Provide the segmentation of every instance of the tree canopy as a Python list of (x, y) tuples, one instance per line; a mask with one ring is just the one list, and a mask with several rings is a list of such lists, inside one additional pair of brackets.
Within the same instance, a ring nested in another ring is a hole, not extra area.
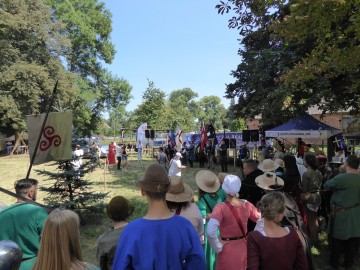
[(73, 106), (75, 97), (78, 93), (74, 83), (74, 76), (65, 70), (59, 58), (62, 52), (69, 49), (70, 42), (65, 36), (61, 36), (64, 26), (60, 21), (52, 22), (50, 7), (43, 4), (41, 0), (26, 1), (22, 0), (4, 0), (0, 2), (0, 54), (3, 58), (0, 62), (0, 117), (2, 125), (17, 130), (25, 130), (25, 115), (30, 114), (34, 114), (43, 112), (52, 93), (56, 78), (60, 79), (58, 95), (64, 106)]
[(111, 63), (115, 53), (114, 45), (110, 41), (111, 27), (111, 13), (105, 7), (104, 3), (100, 3), (96, 0), (46, 1), (47, 5), (41, 0), (2, 0), (0, 4), (0, 53), (2, 57), (0, 64), (0, 112), (1, 126), (14, 129), (20, 131), (25, 130), (25, 115), (29, 114), (44, 113), (57, 78), (59, 80), (58, 95), (52, 110), (72, 109), (74, 113), (74, 125), (78, 133), (89, 135), (96, 130), (101, 120), (102, 114), (106, 111), (119, 114), (123, 112), (131, 97), (131, 87), (126, 80), (113, 75), (107, 70), (102, 67), (102, 62)]
[(199, 111), (199, 107), (197, 102), (194, 99), (198, 97), (198, 94), (193, 91), (189, 88), (186, 88), (178, 90), (172, 91), (169, 96), (168, 103), (169, 109), (171, 122), (169, 127), (174, 129), (179, 125), (183, 130), (187, 131), (191, 131), (195, 130), (196, 126), (195, 127), (196, 116)]
[(157, 89), (153, 81), (148, 80), (148, 87), (144, 92), (142, 98), (142, 102), (134, 112), (133, 115), (136, 116), (132, 119), (136, 122), (137, 127), (142, 123), (147, 123), (149, 128), (154, 129), (162, 129), (167, 126), (168, 120), (165, 116), (167, 112), (165, 104), (165, 100), (166, 94), (158, 88)]
[(156, 87), (153, 81), (148, 80), (148, 86), (143, 95), (143, 101), (133, 112), (128, 115), (126, 127), (131, 128), (136, 128), (142, 123), (147, 123), (150, 129), (163, 130), (171, 129), (175, 130), (179, 128), (184, 132), (195, 132), (200, 130), (202, 124), (213, 124), (218, 131), (225, 126), (232, 131), (238, 131), (242, 126), (241, 121), (232, 120), (228, 118), (230, 114), (221, 103), (221, 99), (216, 96), (207, 96), (203, 97), (199, 100), (195, 100), (199, 95), (190, 88), (185, 88), (171, 91), (168, 96), (160, 89)]
[(221, 2), (216, 7), (219, 13), (223, 14), (232, 12), (236, 14), (229, 21), (229, 27), (238, 29), (243, 37), (239, 53), (242, 57), (242, 62), (232, 74), (237, 81), (227, 86), (226, 97), (238, 99), (232, 107), (235, 115), (250, 118), (261, 114), (265, 125), (275, 125), (298, 113), (306, 111), (310, 106), (318, 106), (324, 113), (350, 109), (355, 113), (359, 111), (360, 97), (359, 79), (356, 75), (359, 69), (360, 62), (359, 45), (359, 18), (358, 7), (359, 1), (307, 1), (303, 0), (283, 1), (249, 1), (235, 1)]

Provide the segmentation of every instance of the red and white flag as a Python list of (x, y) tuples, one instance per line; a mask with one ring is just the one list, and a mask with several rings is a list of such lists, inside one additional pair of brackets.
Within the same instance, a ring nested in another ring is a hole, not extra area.
[[(73, 118), (72, 111), (61, 112), (49, 113), (39, 144), (34, 161), (33, 165), (44, 163), (53, 160), (70, 160), (72, 157), (71, 145), (72, 141), (72, 122)], [(46, 114), (41, 114), (39, 115), (30, 115), (26, 116), (29, 141), (29, 152), (31, 157), (33, 156), (38, 138)]]
[(205, 126), (203, 123), (201, 131), (201, 140), (200, 149), (204, 149), (205, 146), (208, 140), (207, 131)]

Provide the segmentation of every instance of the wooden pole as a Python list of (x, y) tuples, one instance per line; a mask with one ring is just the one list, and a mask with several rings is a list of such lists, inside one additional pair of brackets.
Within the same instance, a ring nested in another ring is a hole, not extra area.
[(40, 132), (38, 138), (36, 145), (34, 149), (34, 153), (32, 153), (30, 164), (27, 174), (26, 179), (28, 179), (34, 162), (36, 156), (37, 150), (39, 146), (42, 135), (47, 119), (51, 108), (55, 99), (57, 90), (58, 82), (58, 80), (57, 80), (51, 97), (49, 102), (48, 106), (44, 119)]

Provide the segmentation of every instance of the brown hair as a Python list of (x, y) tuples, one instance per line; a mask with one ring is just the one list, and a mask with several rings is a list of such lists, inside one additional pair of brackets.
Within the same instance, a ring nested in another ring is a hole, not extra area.
[(285, 199), (282, 193), (277, 191), (274, 191), (263, 196), (260, 202), (257, 203), (257, 208), (259, 209), (261, 213), (263, 218), (270, 220), (274, 220), (279, 214), (283, 214), (285, 211)]
[(106, 208), (106, 211), (109, 217), (114, 221), (125, 221), (134, 211), (134, 206), (130, 204), (128, 200), (125, 197), (121, 196), (114, 196), (110, 201)]
[(62, 210), (56, 209), (50, 213), (44, 225), (40, 247), (37, 259), (32, 270), (61, 270), (65, 269), (74, 270), (83, 270), (87, 269), (86, 263), (82, 262), (83, 258), (80, 246), (79, 227), (79, 217), (75, 212), (68, 210)]
[(36, 179), (26, 178), (27, 179), (22, 179), (15, 181), (14, 185), (15, 189), (17, 195), (21, 195), (21, 196), (25, 195), (32, 186), (36, 186), (38, 185), (38, 181)]
[(144, 190), (143, 191), (150, 199), (155, 200), (160, 200), (165, 201), (167, 191), (163, 192), (152, 192)]

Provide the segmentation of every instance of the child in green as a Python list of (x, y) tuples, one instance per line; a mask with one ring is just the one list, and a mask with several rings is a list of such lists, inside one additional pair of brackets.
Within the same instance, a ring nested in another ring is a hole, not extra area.
[(215, 174), (210, 171), (204, 170), (200, 170), (195, 177), (197, 185), (199, 189), (198, 200), (197, 204), (200, 210), (204, 220), (204, 228), (205, 240), (204, 249), (207, 266), (207, 270), (215, 270), (216, 262), (216, 254), (210, 245), (206, 236), (206, 232), (209, 216), (217, 203), (224, 202), (226, 199), (226, 195), (224, 191), (220, 187), (220, 183), (218, 178)]

